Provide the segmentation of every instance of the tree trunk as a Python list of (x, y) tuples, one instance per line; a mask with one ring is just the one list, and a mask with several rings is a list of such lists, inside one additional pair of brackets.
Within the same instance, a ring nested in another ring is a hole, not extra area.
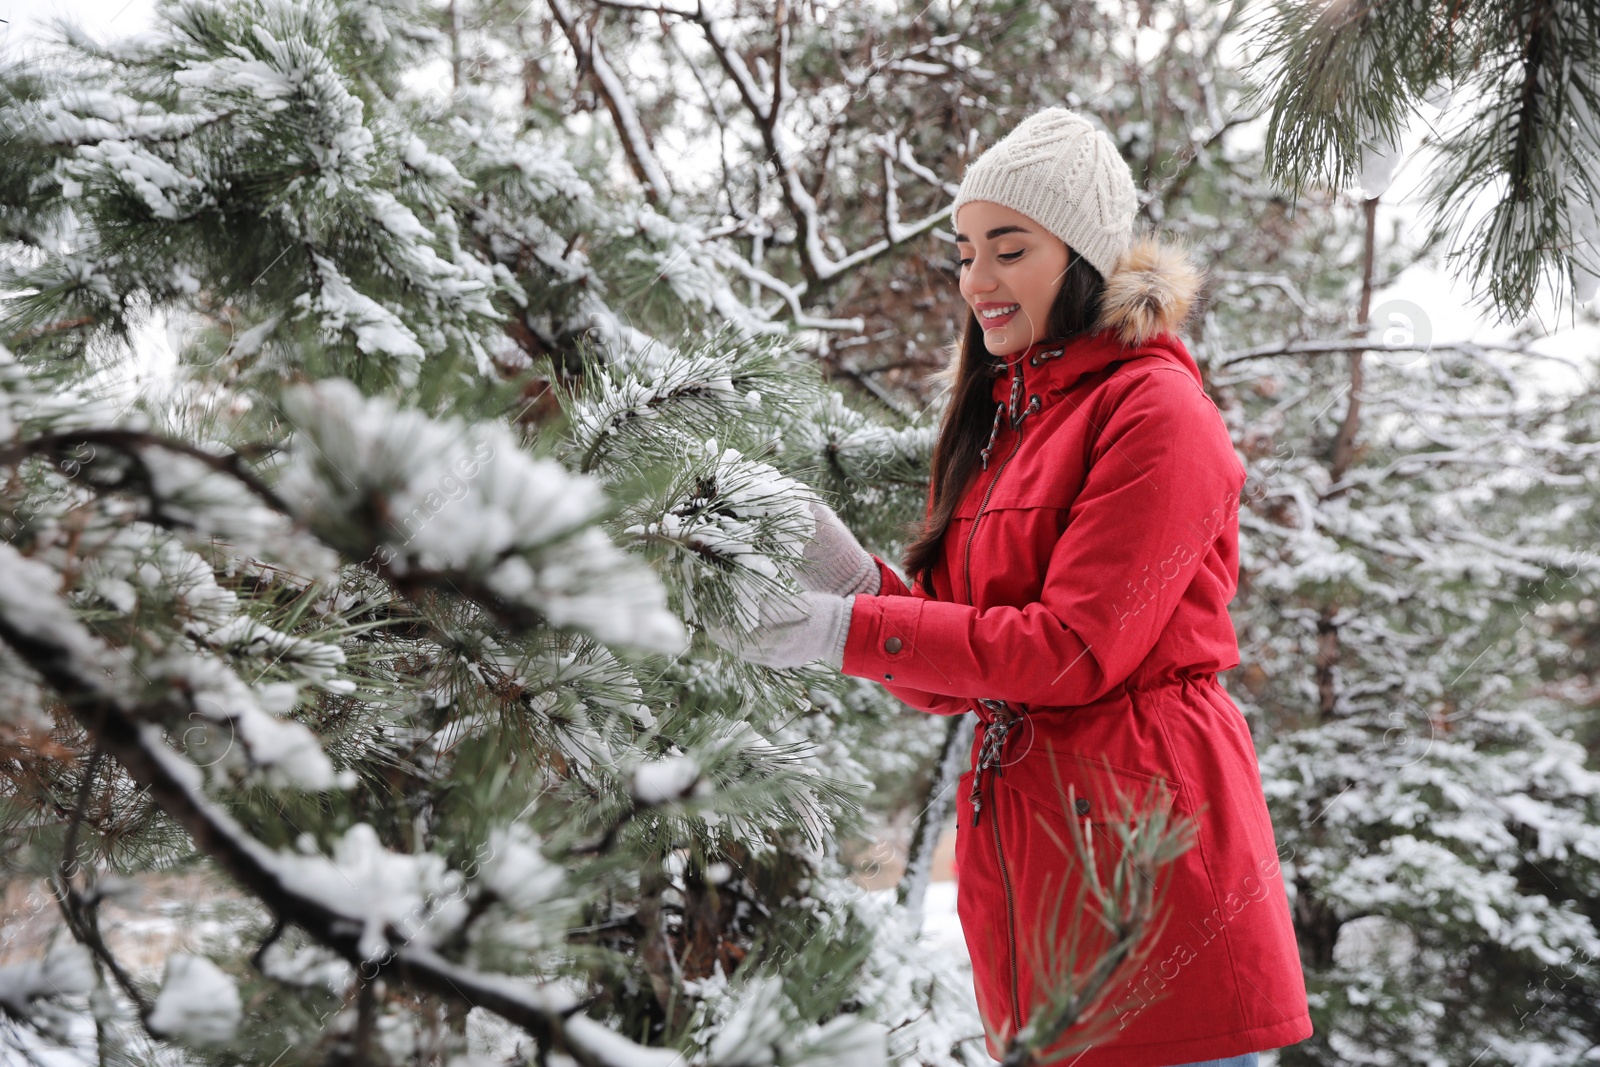
[(944, 744), (910, 845), (906, 870), (897, 889), (898, 900), (920, 918), (931, 873), (933, 859), (944, 825), (955, 799), (955, 785), (967, 766), (975, 728), (975, 715), (971, 712), (950, 718)]

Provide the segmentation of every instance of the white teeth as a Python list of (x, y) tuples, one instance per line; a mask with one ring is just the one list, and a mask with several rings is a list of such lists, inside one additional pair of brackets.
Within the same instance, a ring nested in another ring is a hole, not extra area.
[(1019, 309), (1019, 305), (1010, 305), (1006, 307), (995, 309), (987, 309), (979, 313), (982, 317), (991, 319), (1011, 313)]

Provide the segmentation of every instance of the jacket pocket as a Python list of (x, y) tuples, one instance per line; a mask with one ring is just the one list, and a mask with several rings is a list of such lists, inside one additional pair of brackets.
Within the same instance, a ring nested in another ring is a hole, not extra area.
[[(991, 816), (1003, 839), (1015, 915), (1018, 1001), (1025, 1024), (1039, 1010), (1057, 1010), (1063, 995), (1082, 986), (1117, 941), (1128, 907), (1144, 895), (1146, 880), (1158, 897), (1165, 893), (1167, 880), (1141, 867), (1121, 863), (1129, 837), (1122, 829), (1126, 820), (1152, 810), (1171, 812), (1178, 791), (1161, 776), (1118, 766), (1084, 752), (1045, 748), (1031, 751), (1002, 769), (994, 784), (998, 796)], [(1045, 1062), (1068, 1062), (1064, 1047), (1046, 1051)], [(1151, 943), (1147, 936), (1136, 952), (1148, 954)], [(1122, 966), (1140, 966), (1142, 954)]]
[(998, 781), (1059, 818), (1072, 814), (1097, 826), (1126, 821), (1129, 816), (1156, 809), (1169, 813), (1178, 799), (1179, 784), (1166, 776), (1113, 765), (1103, 757), (1045, 747), (1004, 768)]

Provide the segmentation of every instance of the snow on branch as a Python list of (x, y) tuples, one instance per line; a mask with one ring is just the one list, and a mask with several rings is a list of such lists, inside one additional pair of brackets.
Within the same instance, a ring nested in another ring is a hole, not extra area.
[(99, 492), (121, 492), (137, 500), (131, 513), (120, 518), (167, 529), (191, 541), (226, 543), (234, 552), (272, 559), (302, 583), (332, 575), (338, 564), (337, 554), (296, 528), (275, 492), (247, 466), (245, 452), (215, 451), (144, 430), (142, 419), (126, 418), (127, 426), (66, 428), (77, 419), (54, 421), (50, 431), (0, 448), (0, 466), (13, 466), (28, 456), (48, 459), (65, 475), (76, 476)]
[[(606, 641), (675, 654), (687, 639), (681, 623), (665, 606), (665, 591), (646, 563), (616, 546), (595, 523), (612, 506), (599, 480), (569, 472), (554, 459), (528, 456), (505, 425), (436, 421), (385, 399), (366, 399), (345, 379), (330, 379), (288, 391), (283, 404), (297, 432), (278, 484), (271, 487), (247, 467), (241, 454), (221, 454), (134, 428), (62, 430), (0, 449), (0, 466), (33, 455), (74, 455), (80, 445), (98, 446), (83, 463), (101, 489), (127, 490), (144, 500), (139, 517), (160, 526), (245, 547), (263, 547), (306, 568), (309, 578), (327, 578), (339, 564), (335, 549), (355, 560), (376, 558), (383, 575), (413, 593), (426, 584), (459, 591), (494, 609), (508, 604), (537, 612), (552, 625), (576, 627)], [(301, 521), (321, 542), (313, 542), (288, 521)], [(257, 631), (237, 639), (278, 639)]]
[(586, 63), (605, 100), (622, 138), (624, 150), (645, 188), (648, 199), (654, 204), (663, 205), (672, 198), (672, 189), (664, 171), (651, 148), (641, 120), (625, 88), (607, 59), (600, 43), (566, 7), (563, 0), (547, 0), (550, 8), (576, 54)]
[[(132, 289), (163, 307), (231, 302), (230, 323), (259, 317), (262, 333), (238, 335), (231, 356), (252, 357), (281, 323), (312, 314), (328, 339), (352, 345), (359, 353), (393, 361), (397, 380), (412, 386), (424, 356), (469, 352), (482, 375), (494, 371), (484, 340), (504, 327), (491, 297), (514, 284), (503, 281), (476, 248), (463, 248), (454, 215), (471, 188), (454, 167), (413, 135), (397, 135), (405, 118), (396, 101), (343, 70), (348, 29), (337, 4), (258, 0), (252, 5), (179, 4), (172, 19), (137, 48), (116, 56), (83, 39), (76, 47), (105, 62), (78, 77), (106, 81), (111, 88), (88, 89), (45, 82), (38, 102), (5, 110), (6, 125), (29, 143), (61, 157), (48, 180), (81, 217), (59, 251), (24, 269), (6, 266), (8, 288), (35, 289), (10, 314), (21, 321), (52, 314), (62, 329), (104, 332), (126, 315), (119, 302)], [(211, 236), (240, 225), (242, 240), (296, 249), (295, 257), (267, 254), (258, 266), (230, 273), (211, 257), (228, 242), (174, 241), (128, 258), (108, 232), (119, 214), (137, 226), (188, 221)], [(262, 307), (292, 278), (299, 316)], [(135, 265), (154, 259), (177, 283), (155, 280)], [(372, 8), (368, 26), (382, 21)]]
[[(256, 778), (269, 787), (320, 790), (353, 785), (353, 776), (336, 772), (315, 735), (305, 725), (287, 717), (299, 699), (299, 685), (293, 682), (248, 683), (220, 659), (191, 654), (176, 644), (138, 663), (139, 681), (166, 694), (147, 709), (156, 720), (182, 725), (187, 747), (204, 755), (214, 781), (220, 780), (226, 771), (237, 770)], [(56, 599), (59, 576), (46, 565), (23, 558), (7, 546), (6, 553), (13, 558), (13, 576), (0, 591), (0, 599), (27, 611), (36, 606), (35, 626), (56, 650), (64, 649), (83, 661), (110, 662), (97, 642), (82, 640), (78, 624), (63, 610), (58, 619), (48, 608)], [(51, 673), (12, 641), (31, 669), (48, 680)], [(340, 663), (344, 656), (337, 646), (319, 645)], [(124, 678), (129, 665), (119, 659), (114, 677)], [(347, 686), (341, 680), (329, 679), (326, 684), (337, 691)], [(103, 586), (105, 577), (90, 570), (89, 580)], [(203, 571), (204, 564), (191, 554), (186, 554)], [(205, 630), (204, 617), (196, 621), (197, 630)]]
[(731, 249), (722, 248), (719, 244), (711, 243), (707, 246), (720, 265), (777, 294), (787, 307), (797, 328), (824, 329), (855, 333), (865, 329), (865, 320), (860, 317), (846, 319), (818, 317), (804, 310), (801, 298), (810, 286), (804, 281), (791, 284), (754, 265)]
[[(128, 698), (136, 689), (129, 665), (89, 635), (56, 594), (59, 575), (0, 543), (0, 639), (13, 648), (59, 693), (76, 719), (168, 816), (188, 831), (195, 844), (278, 916), (355, 965), (452, 1001), (486, 1008), (529, 1031), (544, 1047), (562, 1050), (586, 1067), (664, 1066), (680, 1061), (676, 1052), (642, 1047), (576, 1014), (572, 994), (509, 975), (482, 972), (447, 960), (420, 941), (393, 943), (394, 917), (414, 908), (430, 890), (443, 889), (450, 878), (438, 857), (372, 853), (369, 828), (357, 833), (333, 859), (282, 854), (262, 844), (201, 790), (202, 770), (167, 746), (154, 722), (162, 710)], [(43, 968), (0, 972), (0, 986), (25, 1002), (39, 996)], [(341, 862), (367, 870), (367, 891), (353, 893), (348, 876), (329, 877)]]
[(0, 465), (12, 463), (11, 442), (24, 437), (43, 436), (96, 426), (115, 426), (128, 430), (141, 430), (147, 428), (145, 415), (135, 410), (125, 411), (115, 404), (83, 389), (49, 380), (42, 375), (39, 366), (21, 363), (4, 344), (0, 344), (0, 441), (5, 443), (6, 451), (0, 453)]
[[(675, 17), (696, 25), (737, 92), (762, 141), (765, 156), (777, 173), (782, 201), (797, 230), (801, 272), (812, 287), (820, 287), (842, 277), (937, 226), (949, 214), (943, 207), (912, 223), (901, 223), (898, 214), (898, 190), (891, 166), (885, 193), (886, 237), (835, 261), (825, 250), (825, 226), (818, 203), (803, 181), (797, 157), (788, 142), (789, 134), (783, 123), (785, 97), (790, 94), (786, 65), (788, 25), (781, 17), (774, 29), (776, 69), (763, 72), (770, 87), (763, 87), (718, 19), (700, 2), (690, 8), (640, 0), (598, 0), (599, 6)], [(752, 265), (744, 276), (766, 286), (770, 277)], [(791, 303), (799, 293), (768, 285)], [(900, 156), (898, 150), (886, 157), (891, 165)], [(623, 130), (624, 141), (631, 141), (635, 131)], [(839, 327), (826, 320), (811, 325)], [(553, 10), (563, 1), (550, 0)], [(629, 104), (625, 114), (637, 115)]]
[(659, 344), (645, 351), (621, 351), (611, 361), (588, 363), (581, 387), (558, 386), (561, 406), (572, 418), (565, 442), (579, 469), (589, 473), (619, 447), (675, 445), (686, 439), (697, 445), (756, 410), (776, 419), (794, 418), (811, 407), (805, 379), (764, 343), (731, 343), (726, 335), (711, 337), (692, 347), (665, 349)]
[(289, 193), (311, 184), (330, 198), (345, 190), (359, 190), (374, 176), (375, 139), (365, 123), (365, 103), (347, 84), (329, 53), (336, 46), (338, 10), (332, 5), (278, 2), (266, 5), (268, 17), (254, 21), (220, 55), (206, 56), (218, 43), (198, 35), (190, 44), (194, 51), (171, 76), (180, 88), (180, 99), (216, 110), (239, 110), (239, 122), (269, 136), (277, 125), (299, 124), (298, 132), (307, 144), (312, 168), (288, 182)]
[(805, 448), (822, 459), (835, 481), (842, 483), (849, 480), (868, 485), (894, 482), (921, 487), (926, 483), (926, 472), (939, 429), (931, 422), (899, 428), (882, 425), (847, 405), (842, 394), (835, 390), (830, 392), (811, 419), (795, 428)]
[(1541, 352), (1524, 344), (1467, 341), (1451, 342), (1432, 341), (1409, 344), (1392, 344), (1377, 340), (1339, 338), (1335, 339), (1274, 342), (1226, 354), (1214, 360), (1214, 365), (1221, 368), (1256, 359), (1299, 354), (1339, 354), (1363, 351), (1418, 351), (1451, 351), (1474, 356), (1492, 352), (1508, 353), (1552, 360), (1581, 371), (1584, 365), (1571, 357), (1556, 353)]
[(401, 409), (388, 397), (366, 398), (346, 379), (329, 379), (292, 388), (284, 395), (284, 412), (297, 431), (277, 490), (295, 514), (328, 543), (356, 558), (375, 557), (382, 573), (402, 587), (419, 583), (452, 586), (492, 608), (499, 603), (537, 612), (551, 625), (576, 627), (606, 641), (671, 653), (681, 652), (687, 638), (681, 622), (666, 608), (664, 588), (645, 562), (617, 547), (595, 523), (611, 505), (599, 481), (569, 472), (553, 458), (529, 456), (504, 424), (435, 420), (416, 410)]
[(357, 348), (364, 353), (389, 357), (396, 362), (401, 384), (409, 388), (416, 383), (425, 352), (416, 335), (398, 316), (378, 302), (360, 292), (329, 258), (315, 252), (311, 252), (317, 282), (315, 292), (303, 295), (298, 305), (319, 315), (319, 325), (329, 334), (336, 335), (347, 329), (354, 335)]
[(684, 592), (685, 612), (692, 617), (734, 617), (745, 630), (755, 625), (759, 603), (798, 568), (805, 545), (813, 535), (815, 522), (808, 507), (815, 494), (803, 484), (778, 472), (772, 465), (748, 459), (734, 448), (718, 449), (714, 439), (707, 442), (702, 456), (683, 471), (658, 505), (636, 510), (637, 519), (626, 531), (652, 543), (673, 545)]

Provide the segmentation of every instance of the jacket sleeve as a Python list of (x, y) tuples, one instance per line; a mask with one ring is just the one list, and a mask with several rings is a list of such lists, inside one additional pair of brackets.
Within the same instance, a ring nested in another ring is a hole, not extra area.
[(1127, 678), (1152, 649), (1218, 536), (1236, 528), (1236, 513), (1246, 476), (1218, 410), (1196, 381), (1179, 367), (1160, 367), (1134, 377), (1114, 400), (1090, 455), (1084, 482), (1068, 513), (1066, 525), (1048, 560), (1039, 600), (1022, 606), (974, 606), (912, 597), (856, 596), (841, 668), (845, 674), (893, 681), (934, 694), (962, 694), (1051, 707), (1093, 703)]
[[(939, 715), (959, 715), (971, 709), (970, 700), (966, 697), (926, 691), (897, 683), (887, 678), (879, 678), (885, 689), (900, 700), (913, 708)], [(900, 576), (886, 561), (874, 555), (881, 575), (880, 598), (889, 596), (933, 599), (915, 580), (909, 588)]]

